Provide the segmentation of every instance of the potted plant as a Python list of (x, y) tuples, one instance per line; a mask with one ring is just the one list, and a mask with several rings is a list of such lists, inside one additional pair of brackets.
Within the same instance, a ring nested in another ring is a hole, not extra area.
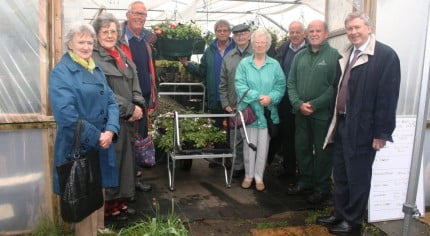
[[(166, 59), (169, 59), (179, 57), (188, 57), (194, 53), (196, 54), (201, 52), (201, 45), (204, 41), (201, 35), (201, 31), (199, 27), (195, 24), (191, 23), (181, 23), (175, 24), (171, 22), (165, 22), (152, 26), (153, 30), (157, 37), (156, 47), (159, 55)], [(200, 49), (198, 52), (197, 49)], [(203, 49), (204, 51), (204, 44)]]
[[(179, 123), (181, 148), (184, 150), (211, 149), (219, 147), (224, 148), (227, 144), (226, 135), (226, 131), (215, 126), (213, 120), (205, 118), (180, 118)], [(187, 109), (172, 99), (165, 96), (160, 97), (160, 104), (155, 118), (152, 122), (153, 126), (152, 133), (156, 147), (166, 152), (173, 151), (174, 145), (173, 146), (174, 122), (174, 113), (171, 111), (176, 111), (181, 114), (190, 113)]]

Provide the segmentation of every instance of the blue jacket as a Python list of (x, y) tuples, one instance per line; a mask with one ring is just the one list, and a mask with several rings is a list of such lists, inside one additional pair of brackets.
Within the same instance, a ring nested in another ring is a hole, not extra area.
[(186, 70), (190, 73), (203, 79), (206, 87), (207, 93), (208, 109), (217, 110), (222, 109), (220, 99), (219, 87), (220, 81), (221, 68), (223, 57), (230, 51), (235, 48), (235, 43), (230, 37), (228, 47), (226, 48), (223, 56), (221, 56), (218, 50), (217, 45), (218, 42), (216, 38), (206, 49), (201, 59), (200, 64), (188, 63)]
[(55, 167), (67, 161), (66, 157), (73, 152), (72, 142), (78, 121), (83, 119), (84, 123), (80, 140), (81, 144), (81, 151), (84, 153), (90, 151), (99, 151), (100, 163), (100, 167), (102, 174), (102, 181), (103, 187), (114, 187), (118, 185), (118, 170), (116, 164), (116, 159), (114, 145), (111, 145), (109, 149), (103, 149), (99, 148), (99, 138), (102, 131), (109, 130), (117, 134), (119, 130), (119, 113), (114, 94), (108, 85), (104, 75), (100, 68), (96, 67), (93, 74), (72, 60), (67, 52), (62, 58), (59, 64), (55, 66), (50, 76), (49, 83), (49, 96), (53, 114), (57, 123), (57, 131), (54, 152), (53, 189), (55, 193), (59, 193), (58, 175)]
[(280, 64), (274, 59), (266, 55), (266, 62), (258, 69), (253, 61), (254, 55), (252, 55), (241, 60), (236, 71), (235, 80), (236, 91), (238, 96), (238, 100), (242, 97), (244, 93), (248, 88), (250, 89), (239, 106), (239, 110), (243, 110), (248, 104), (250, 104), (257, 117), (257, 121), (246, 126), (252, 128), (267, 128), (267, 122), (264, 116), (264, 107), (260, 105), (259, 100), (260, 95), (269, 95), (272, 101), (268, 108), (271, 112), (271, 116), (273, 123), (278, 124), (279, 120), (277, 106), (281, 100), (284, 94), (286, 86), (285, 77)]

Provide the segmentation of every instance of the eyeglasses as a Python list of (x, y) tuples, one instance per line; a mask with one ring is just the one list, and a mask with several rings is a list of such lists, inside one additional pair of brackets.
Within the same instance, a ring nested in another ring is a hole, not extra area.
[(103, 30), (105, 31), (100, 31), (100, 34), (103, 36), (116, 35), (119, 33), (115, 30)]
[(267, 41), (255, 41), (254, 44), (259, 45), (266, 45), (267, 43)]
[(228, 33), (232, 31), (228, 29), (221, 29), (223, 30), (219, 29), (215, 31), (218, 33)]
[(147, 16), (147, 12), (142, 12), (134, 11), (130, 11), (131, 14), (138, 16), (146, 17)]

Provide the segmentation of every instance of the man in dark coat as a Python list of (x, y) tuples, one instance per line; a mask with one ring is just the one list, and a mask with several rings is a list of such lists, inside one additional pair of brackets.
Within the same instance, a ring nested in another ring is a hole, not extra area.
[(371, 185), (372, 166), (376, 152), (385, 146), (386, 141), (392, 141), (392, 134), (395, 128), (395, 119), (400, 83), (400, 64), (398, 56), (392, 48), (377, 41), (371, 33), (371, 26), (367, 16), (359, 12), (355, 12), (348, 15), (345, 22), (348, 39), (352, 44), (342, 53), (342, 57), (339, 61), (342, 71), (342, 75), (338, 84), (338, 93), (336, 99), (336, 109), (324, 144), (334, 141), (335, 145), (333, 164), (333, 173), (335, 192), (334, 215), (317, 218), (317, 223), (330, 226), (329, 231), (334, 234), (341, 233), (349, 233), (360, 230), (367, 204)]
[[(295, 132), (295, 116), (292, 110), (292, 106), (286, 89), (284, 96), (278, 106), (278, 111), (280, 120), (279, 127), (280, 131), (278, 137), (271, 140), (270, 143), (268, 158), (269, 164), (274, 158), (276, 152), (280, 152), (283, 159), (283, 168), (284, 166), (286, 176), (294, 180), (296, 177), (296, 169), (297, 169), (294, 138)], [(306, 48), (305, 33), (305, 27), (300, 21), (293, 21), (288, 28), (289, 39), (280, 46), (276, 54), (276, 58), (279, 62), (285, 75), (286, 80), (288, 81), (288, 76), (294, 56), (302, 49)]]

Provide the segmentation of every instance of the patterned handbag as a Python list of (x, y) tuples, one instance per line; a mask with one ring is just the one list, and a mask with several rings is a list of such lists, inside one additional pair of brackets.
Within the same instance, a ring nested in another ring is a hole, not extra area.
[(142, 138), (140, 134), (136, 132), (135, 135), (135, 150), (136, 164), (140, 166), (141, 167), (151, 167), (155, 165), (156, 164), (155, 157), (155, 149), (152, 137), (149, 133), (146, 138)]

